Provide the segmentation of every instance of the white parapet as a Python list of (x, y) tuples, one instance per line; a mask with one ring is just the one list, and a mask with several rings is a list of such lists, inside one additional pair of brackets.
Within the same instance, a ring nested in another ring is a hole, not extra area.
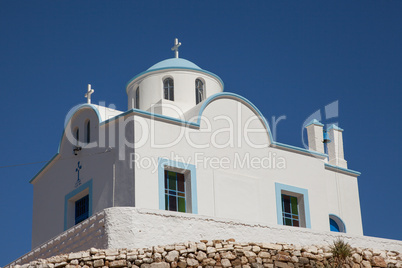
[(344, 233), (317, 231), (311, 229), (267, 224), (211, 217), (175, 212), (127, 207), (115, 207), (106, 209), (94, 215), (88, 219), (64, 232), (58, 236), (39, 246), (15, 261), (9, 265), (26, 263), (39, 258), (47, 258), (59, 254), (88, 249), (92, 247), (101, 249), (124, 248), (142, 248), (160, 245), (166, 245), (189, 241), (224, 239), (232, 238), (239, 242), (284, 243), (298, 245), (330, 245), (335, 240), (340, 237), (354, 247), (402, 252), (402, 241), (355, 235)]

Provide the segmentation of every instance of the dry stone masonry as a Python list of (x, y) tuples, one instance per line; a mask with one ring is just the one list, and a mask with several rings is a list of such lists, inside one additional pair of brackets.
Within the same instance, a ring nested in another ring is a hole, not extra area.
[[(107, 249), (103, 250), (92, 248), (90, 250), (55, 256), (45, 259), (40, 259), (21, 265), (12, 265), (11, 268), (82, 268), (98, 267), (103, 268), (109, 267), (114, 268), (124, 267), (139, 268), (159, 268), (210, 267), (267, 268), (281, 267), (285, 268), (300, 267), (324, 267), (331, 262), (332, 256), (330, 245), (320, 246), (301, 246), (285, 244), (257, 243), (238, 243), (233, 239), (221, 240), (190, 242), (164, 246), (157, 246), (139, 249)], [(353, 253), (345, 267), (354, 268), (387, 267), (402, 267), (402, 256), (401, 252), (382, 250), (353, 248)]]

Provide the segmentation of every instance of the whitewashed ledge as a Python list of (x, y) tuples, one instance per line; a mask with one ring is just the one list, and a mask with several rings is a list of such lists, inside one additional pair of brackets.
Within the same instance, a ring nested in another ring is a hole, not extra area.
[(161, 245), (168, 245), (182, 242), (234, 238), (237, 242), (274, 243), (292, 244), (301, 246), (316, 245), (328, 246), (339, 237), (355, 248), (366, 248), (402, 252), (402, 241), (372, 237), (322, 231), (315, 231), (309, 229), (249, 222), (166, 211), (134, 208), (130, 207), (115, 207), (106, 209), (96, 214), (79, 224), (69, 229), (14, 261), (7, 266), (26, 263), (41, 258), (48, 258), (60, 254), (81, 251), (91, 248), (106, 249), (129, 248), (143, 248)]

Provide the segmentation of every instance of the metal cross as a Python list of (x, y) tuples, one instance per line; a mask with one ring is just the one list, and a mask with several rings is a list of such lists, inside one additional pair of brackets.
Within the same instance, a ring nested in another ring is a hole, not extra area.
[(85, 98), (87, 98), (87, 103), (90, 104), (91, 104), (91, 94), (95, 93), (94, 92), (94, 89), (91, 88), (91, 84), (88, 84), (88, 90), (86, 94), (85, 93)]
[(80, 185), (81, 183), (79, 176), (79, 172), (82, 167), (80, 164), (80, 161), (78, 161), (76, 170), (77, 174), (77, 181), (75, 187), (76, 185), (76, 187)]
[(179, 53), (178, 50), (180, 45), (181, 47), (181, 42), (178, 42), (178, 38), (175, 38), (175, 45), (170, 49), (173, 51), (175, 51), (175, 58), (178, 58), (179, 57)]

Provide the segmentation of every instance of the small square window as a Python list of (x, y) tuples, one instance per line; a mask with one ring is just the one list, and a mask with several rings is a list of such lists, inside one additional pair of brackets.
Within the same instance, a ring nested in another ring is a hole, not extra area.
[(292, 196), (284, 194), (282, 194), (282, 216), (284, 225), (300, 227), (300, 218), (299, 214), (298, 201), (297, 197)]
[(66, 230), (90, 217), (92, 214), (92, 179), (91, 179), (66, 195), (65, 197), (64, 226), (64, 230)]
[(283, 225), (298, 227), (302, 227), (311, 228), (308, 195), (308, 190), (288, 185), (281, 184), (279, 183), (275, 183), (276, 192), (277, 210), (277, 214), (278, 224)]
[(89, 195), (87, 195), (82, 198), (76, 201), (75, 204), (75, 224), (77, 224), (86, 219), (89, 217)]
[(194, 165), (162, 158), (158, 158), (158, 169), (159, 209), (162, 210), (172, 211), (198, 214), (197, 196), (196, 169)]
[(165, 170), (165, 209), (171, 211), (186, 212), (186, 188), (185, 175), (181, 173), (176, 172), (167, 170)]
[(281, 193), (282, 221), (283, 225), (298, 227), (306, 227), (305, 216), (304, 202), (304, 198), (303, 194), (282, 190)]

